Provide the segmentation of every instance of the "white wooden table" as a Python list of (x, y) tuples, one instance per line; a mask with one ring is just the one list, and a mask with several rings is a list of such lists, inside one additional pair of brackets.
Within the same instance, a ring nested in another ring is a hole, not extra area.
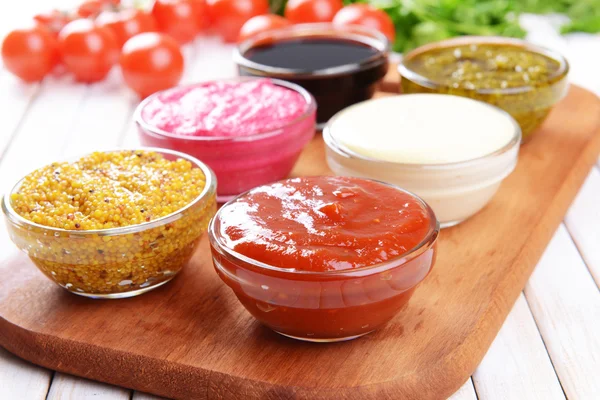
[[(592, 171), (494, 342), (476, 372), (451, 399), (578, 399), (587, 400), (600, 399), (600, 233), (600, 162)], [(131, 124), (131, 115), (137, 100), (123, 85), (117, 70), (106, 81), (92, 85), (75, 84), (67, 77), (49, 79), (38, 85), (23, 85), (4, 70), (0, 69), (0, 189), (3, 193), (20, 176), (51, 161), (93, 150), (136, 145), (137, 138)], [(72, 399), (123, 400), (132, 398), (138, 400), (155, 398), (148, 395), (47, 370), (21, 360), (0, 348), (0, 400)], [(552, 27), (552, 19), (533, 17), (522, 20), (530, 30), (530, 39), (558, 50), (567, 56), (572, 66), (570, 80), (600, 94), (600, 36), (573, 35), (565, 39), (558, 36)], [(231, 47), (223, 46), (216, 38), (203, 38), (185, 50), (187, 63), (185, 82), (233, 76), (235, 71), (230, 59)], [(0, 2), (0, 37), (10, 28), (46, 7), (43, 0), (25, 0), (22, 4), (5, 1)], [(0, 228), (0, 263), (13, 250), (4, 228)]]

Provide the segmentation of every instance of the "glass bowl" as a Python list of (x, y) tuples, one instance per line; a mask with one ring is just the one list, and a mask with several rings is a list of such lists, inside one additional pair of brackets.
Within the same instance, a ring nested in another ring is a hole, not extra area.
[(218, 275), (233, 291), (244, 307), (260, 322), (278, 333), (295, 339), (313, 342), (334, 342), (354, 339), (369, 333), (383, 326), (407, 305), (417, 285), (423, 281), (432, 269), (437, 254), (436, 241), (439, 234), (439, 224), (432, 209), (419, 197), (392, 185), (387, 185), (413, 196), (424, 207), (430, 218), (430, 225), (426, 235), (419, 244), (402, 255), (379, 264), (347, 270), (320, 272), (297, 270), (291, 264), (289, 268), (281, 268), (258, 261), (237, 252), (228, 246), (219, 232), (223, 212), (235, 199), (221, 207), (211, 222), (208, 229), (214, 266)]
[[(371, 98), (375, 92), (378, 82), (387, 74), (388, 66), (389, 40), (379, 31), (357, 26), (336, 26), (330, 23), (316, 23), (314, 24), (298, 24), (258, 34), (239, 44), (234, 53), (234, 60), (238, 67), (239, 74), (243, 76), (272, 77), (296, 83), (310, 92), (315, 98), (318, 105), (317, 116), (318, 129), (322, 128), (329, 118), (342, 109), (352, 104)], [(257, 47), (285, 41), (295, 41), (304, 39), (336, 39), (361, 43), (375, 50), (375, 54), (359, 62), (341, 62), (338, 66), (322, 69), (311, 69), (275, 67), (255, 62), (248, 56), (251, 50)]]
[[(502, 109), (512, 115), (521, 127), (523, 142), (530, 138), (535, 129), (541, 125), (555, 104), (565, 96), (568, 88), (567, 76), (569, 69), (568, 61), (558, 53), (537, 45), (522, 40), (496, 37), (471, 37), (467, 36), (445, 40), (421, 46), (405, 55), (398, 67), (401, 78), (401, 93), (407, 94), (416, 93), (442, 93), (467, 97), (486, 102)], [(557, 62), (557, 71), (540, 79), (533, 79), (527, 84), (517, 87), (510, 87), (493, 89), (461, 86), (456, 87), (430, 79), (416, 71), (417, 60), (424, 56), (437, 53), (442, 50), (457, 48), (458, 49), (478, 45), (505, 46), (515, 47), (526, 53), (542, 55)]]
[[(501, 183), (516, 167), (521, 139), (521, 132), (517, 123), (505, 112), (482, 102), (483, 107), (490, 107), (509, 119), (508, 126), (513, 127), (511, 138), (505, 145), (486, 155), (463, 161), (433, 164), (393, 162), (359, 154), (346, 147), (336, 136), (336, 121), (344, 116), (343, 114), (353, 112), (353, 108), (362, 107), (360, 103), (342, 111), (332, 118), (323, 131), (327, 164), (336, 175), (369, 178), (391, 183), (407, 189), (423, 198), (431, 207), (440, 222), (442, 228), (451, 227), (465, 220), (478, 212), (490, 201), (497, 191)], [(384, 97), (362, 103), (362, 105), (372, 102), (392, 102), (395, 98), (406, 100), (408, 96), (432, 96), (419, 94)], [(379, 120), (380, 124), (394, 124), (396, 116), (390, 115), (390, 122)], [(364, 131), (367, 138), (370, 131)], [(397, 129), (403, 129), (400, 124)]]
[[(208, 83), (203, 83), (177, 87), (153, 94), (139, 104), (134, 115), (141, 143), (145, 146), (166, 148), (186, 153), (203, 161), (213, 170), (219, 183), (217, 190), (217, 198), (219, 202), (226, 202), (234, 196), (251, 188), (285, 178), (291, 171), (305, 145), (312, 139), (316, 131), (315, 124), (316, 105), (315, 100), (306, 90), (295, 84), (279, 80), (271, 79), (272, 83), (299, 93), (306, 102), (306, 110), (301, 116), (275, 130), (257, 132), (251, 135), (234, 137), (202, 136), (185, 136), (173, 134), (151, 125), (142, 119), (142, 110), (154, 97), (171, 90), (178, 90)], [(242, 81), (253, 80), (258, 78), (233, 78), (226, 81)]]
[[(216, 209), (215, 192), (216, 180), (212, 172), (206, 165), (194, 158), (178, 152), (162, 149), (143, 148), (135, 150), (155, 151), (170, 160), (181, 158), (190, 161), (196, 168), (200, 168), (206, 177), (205, 188), (193, 201), (183, 208), (169, 215), (146, 223), (116, 228), (82, 231), (68, 230), (44, 226), (30, 221), (17, 214), (11, 205), (10, 195), (5, 195), (2, 201), (2, 208), (5, 215), (9, 236), (18, 248), (25, 252), (36, 266), (49, 278), (63, 288), (75, 294), (92, 298), (122, 298), (136, 296), (165, 284), (175, 276), (190, 259)], [(21, 186), (21, 179), (9, 194), (14, 193)]]

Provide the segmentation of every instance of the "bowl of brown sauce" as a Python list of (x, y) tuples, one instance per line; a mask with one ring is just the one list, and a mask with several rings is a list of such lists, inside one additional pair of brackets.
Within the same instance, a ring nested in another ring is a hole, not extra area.
[(265, 32), (252, 37), (239, 44), (234, 53), (234, 58), (240, 75), (277, 78), (295, 83), (303, 87), (313, 95), (317, 102), (317, 123), (321, 127), (337, 112), (348, 106), (371, 98), (375, 92), (378, 82), (384, 77), (388, 69), (389, 42), (385, 36), (378, 31), (358, 26), (335, 26), (329, 23), (301, 24)]

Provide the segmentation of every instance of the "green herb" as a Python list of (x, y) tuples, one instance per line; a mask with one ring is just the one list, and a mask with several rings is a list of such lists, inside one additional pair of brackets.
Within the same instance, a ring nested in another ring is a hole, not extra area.
[[(386, 11), (395, 23), (397, 37), (393, 47), (395, 51), (404, 52), (430, 42), (463, 35), (505, 36), (521, 38), (525, 36), (525, 32), (518, 23), (518, 16), (523, 13), (533, 13), (537, 14), (558, 13), (566, 15), (571, 20), (560, 28), (562, 33), (583, 32), (593, 33), (600, 32), (600, 0), (344, 0), (344, 4), (359, 3), (369, 3)], [(282, 13), (286, 0), (271, 0), (271, 7), (274, 12)]]
[(561, 27), (561, 33), (579, 32), (596, 33), (600, 32), (600, 0), (519, 0), (521, 12), (525, 12), (541, 14), (552, 13), (558, 13), (566, 15), (571, 21)]
[[(481, 35), (485, 36), (496, 35), (501, 36), (524, 37), (525, 32), (518, 24), (518, 11), (514, 1), (497, 0), (371, 0), (370, 3), (377, 7), (383, 8), (392, 17), (399, 35), (393, 47), (395, 51), (403, 52), (426, 43), (460, 35)], [(350, 3), (355, 0), (346, 0)]]
[(586, 16), (562, 26), (561, 29), (561, 33), (581, 32), (594, 33), (600, 32), (600, 11), (599, 9), (596, 15)]

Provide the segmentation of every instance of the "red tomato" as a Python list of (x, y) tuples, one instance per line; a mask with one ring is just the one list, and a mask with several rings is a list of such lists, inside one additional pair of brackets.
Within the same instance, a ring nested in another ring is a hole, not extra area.
[(125, 81), (128, 86), (143, 98), (157, 91), (166, 89), (175, 86), (180, 80), (183, 73), (184, 59), (178, 42), (165, 34), (155, 33), (143, 33), (133, 37), (127, 41), (123, 47), (120, 59), (121, 70)]
[(128, 39), (140, 33), (147, 32), (151, 32), (156, 30), (156, 23), (152, 15), (138, 9), (133, 8), (131, 9), (124, 9), (116, 11), (103, 11), (96, 19), (96, 24), (111, 29), (115, 34), (119, 45), (121, 48)]
[(99, 27), (92, 21), (88, 19), (78, 19), (66, 25), (60, 33), (58, 38), (59, 42), (59, 49), (64, 63), (68, 70), (73, 73), (78, 81), (85, 82), (91, 82), (98, 81), (104, 78), (118, 59), (119, 47), (114, 33), (105, 27)]
[(393, 42), (395, 38), (395, 28), (392, 20), (388, 14), (381, 10), (367, 4), (352, 4), (341, 9), (335, 16), (332, 22), (337, 25), (359, 25), (378, 30), (382, 33), (387, 36), (390, 41)]
[(34, 16), (34, 20), (39, 24), (45, 27), (49, 30), (56, 36), (58, 36), (58, 34), (63, 27), (72, 20), (68, 14), (64, 12), (57, 10), (53, 10), (48, 12), (38, 14)]
[(77, 9), (77, 16), (84, 18), (95, 17), (104, 10), (112, 7), (116, 7), (120, 5), (120, 0), (84, 0)]
[(171, 36), (181, 43), (191, 42), (200, 31), (201, 10), (199, 6), (200, 2), (196, 0), (156, 0), (152, 9), (152, 14), (156, 21), (159, 30)]
[(203, 31), (208, 29), (210, 25), (210, 22), (207, 9), (206, 2), (205, 0), (192, 0), (193, 4), (194, 3), (197, 15), (197, 20), (200, 31)]
[(77, 9), (77, 15), (83, 18), (94, 17), (100, 13), (103, 9), (105, 5), (103, 0), (85, 0)]
[(27, 82), (34, 82), (42, 80), (53, 68), (57, 64), (59, 60), (58, 48), (56, 40), (50, 31), (42, 26), (35, 25), (29, 28), (12, 30), (5, 38), (2, 44), (1, 52), (4, 65), (10, 72)]
[(243, 41), (259, 33), (291, 25), (291, 23), (286, 19), (280, 16), (272, 14), (266, 14), (264, 15), (259, 15), (251, 18), (243, 25), (240, 31), (238, 41)]
[(237, 40), (242, 26), (251, 18), (255, 16), (268, 13), (269, 9), (268, 0), (207, 0), (207, 6), (208, 12), (212, 25), (219, 34), (228, 42), (233, 42)]
[(293, 23), (329, 22), (332, 21), (335, 15), (343, 6), (342, 0), (289, 0), (285, 7), (284, 13), (285, 17)]

